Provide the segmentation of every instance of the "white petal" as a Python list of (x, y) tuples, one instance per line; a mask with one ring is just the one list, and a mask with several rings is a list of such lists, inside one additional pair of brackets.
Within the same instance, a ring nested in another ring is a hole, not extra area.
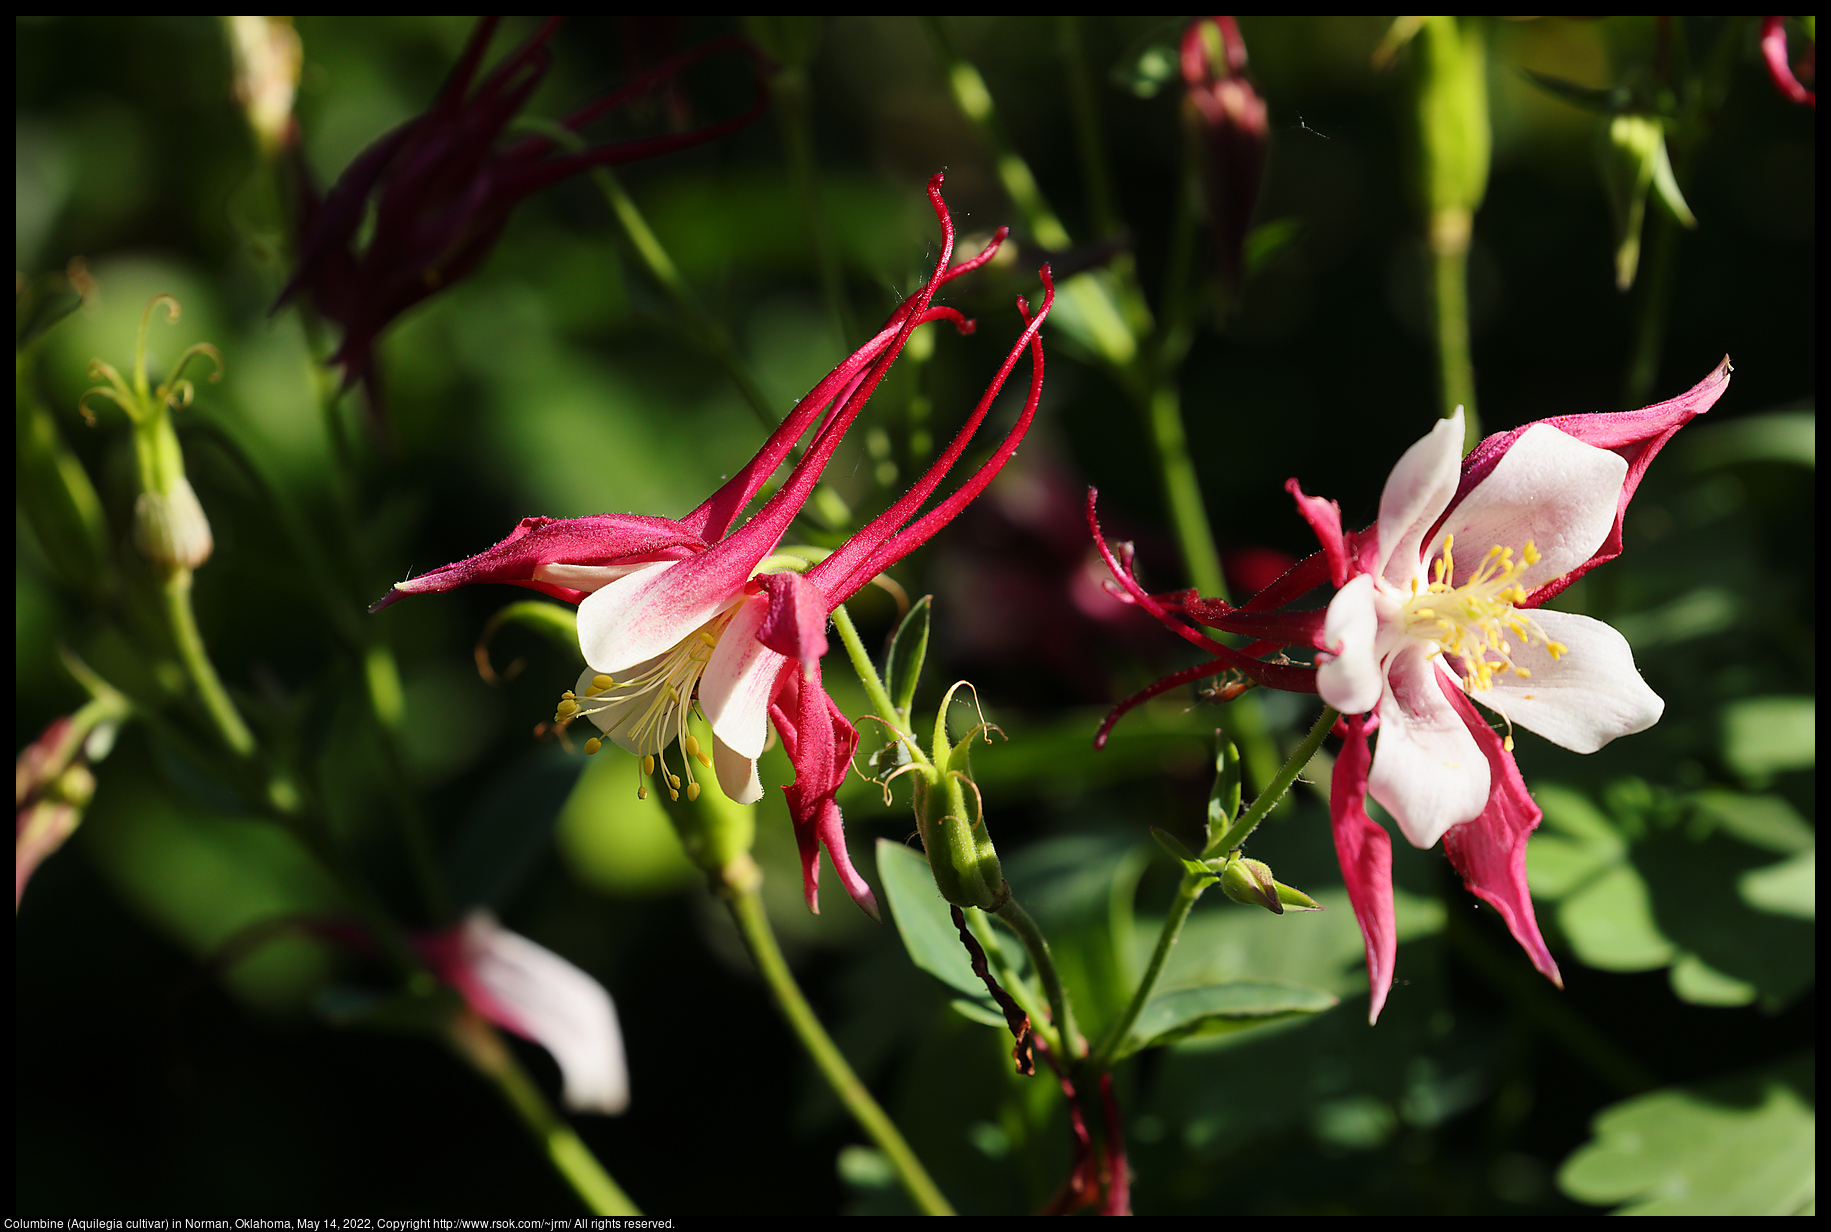
[(533, 571), (534, 579), (582, 592), (591, 593), (616, 580), (647, 566), (651, 562), (635, 565), (580, 565), (557, 562), (539, 564)]
[(1440, 421), (1429, 434), (1409, 448), (1392, 471), (1382, 493), (1378, 523), (1379, 556), (1374, 570), (1395, 586), (1403, 588), (1418, 574), (1422, 539), (1452, 499), (1459, 483), (1464, 425), (1460, 406), (1451, 418)]
[(767, 739), (768, 707), (781, 669), (788, 659), (762, 645), (757, 636), (768, 613), (767, 596), (757, 595), (747, 600), (727, 624), (700, 680), (700, 703), (717, 739), (742, 756), (753, 760), (762, 752)]
[(1455, 535), (1456, 585), (1462, 584), (1490, 546), (1498, 545), (1518, 550), (1531, 540), (1542, 558), (1523, 574), (1520, 584), (1529, 592), (1585, 563), (1605, 540), (1614, 523), (1627, 464), (1618, 454), (1583, 443), (1545, 423), (1528, 428), (1480, 483), (1450, 512), (1433, 546), (1433, 557), (1440, 549), (1442, 533)]
[(1635, 666), (1631, 649), (1622, 634), (1601, 621), (1575, 614), (1539, 610), (1529, 613), (1552, 639), (1565, 645), (1567, 653), (1554, 661), (1539, 642), (1513, 654), (1515, 662), (1531, 671), (1531, 677), (1497, 676), (1493, 688), (1475, 695), (1476, 699), (1518, 725), (1577, 753), (1593, 753), (1616, 738), (1644, 730), (1655, 724), (1663, 713), (1663, 701), (1645, 683)]
[[(573, 691), (586, 711), (585, 716), (601, 731), (626, 751), (640, 755), (661, 753), (661, 748), (640, 746), (632, 731), (637, 722), (656, 701), (652, 691), (614, 690), (608, 695), (595, 699), (588, 696), (594, 677), (600, 673), (588, 666), (581, 675)], [(676, 730), (678, 705), (674, 699), (663, 701), (664, 713), (654, 729), (671, 734)], [(632, 678), (642, 675), (659, 661), (659, 657), (646, 663), (635, 665), (625, 673)]]
[(1389, 666), (1389, 687), (1379, 706), (1380, 723), (1369, 779), (1369, 793), (1390, 812), (1414, 847), (1428, 848), (1453, 826), (1474, 819), (1486, 807), (1490, 786), (1489, 766), (1461, 716), (1439, 689), (1439, 672), (1426, 647), (1414, 644), (1402, 648)]
[(737, 596), (710, 592), (683, 594), (667, 572), (685, 562), (662, 561), (640, 567), (592, 592), (579, 605), (577, 623), (580, 646), (586, 660), (598, 672), (626, 675), (632, 666), (654, 658), (671, 649), (719, 613)]
[(1324, 702), (1345, 714), (1360, 714), (1372, 709), (1380, 700), (1385, 679), (1375, 649), (1378, 622), (1375, 609), (1375, 578), (1368, 573), (1352, 578), (1330, 602), (1325, 618), (1323, 641), (1334, 657), (1325, 662), (1318, 656), (1317, 685)]
[(739, 804), (751, 804), (761, 799), (763, 793), (755, 757), (747, 758), (731, 749), (715, 736), (713, 757), (720, 788), (728, 798)]
[(484, 912), (465, 921), (464, 954), (468, 973), (509, 1018), (501, 1024), (543, 1045), (554, 1057), (562, 1071), (564, 1103), (574, 1110), (616, 1114), (628, 1106), (628, 1076), (619, 1025), (611, 998), (596, 980), (563, 958), (521, 936), (501, 928)]

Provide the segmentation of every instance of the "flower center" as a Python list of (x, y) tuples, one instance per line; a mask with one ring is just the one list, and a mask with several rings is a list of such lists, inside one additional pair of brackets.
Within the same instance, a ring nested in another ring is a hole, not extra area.
[[(671, 798), (678, 800), (683, 789), (682, 778), (669, 770), (664, 757), (667, 746), (677, 741), (683, 753), (687, 799), (696, 800), (700, 792), (691, 764), (696, 760), (708, 770), (713, 764), (686, 726), (697, 697), (698, 684), (736, 607), (718, 615), (663, 654), (632, 670), (632, 674), (619, 680), (601, 672), (582, 682), (581, 692), (565, 691), (556, 710), (555, 721), (561, 723), (583, 716), (641, 758), (641, 774), (653, 774), (659, 762)], [(594, 738), (586, 743), (586, 753), (597, 753), (602, 743)], [(646, 798), (646, 786), (638, 780), (638, 798)]]
[(1530, 540), (1516, 557), (1512, 548), (1494, 545), (1460, 586), (1454, 585), (1453, 536), (1445, 536), (1441, 555), (1431, 563), (1429, 584), (1413, 578), (1411, 598), (1403, 606), (1403, 622), (1409, 636), (1437, 643), (1441, 652), (1458, 660), (1466, 693), (1491, 688), (1496, 675), (1510, 672), (1521, 678), (1530, 677), (1531, 671), (1515, 661), (1514, 655), (1536, 641), (1555, 661), (1568, 649), (1550, 638), (1542, 627), (1518, 606), (1528, 597), (1519, 580), (1541, 557)]

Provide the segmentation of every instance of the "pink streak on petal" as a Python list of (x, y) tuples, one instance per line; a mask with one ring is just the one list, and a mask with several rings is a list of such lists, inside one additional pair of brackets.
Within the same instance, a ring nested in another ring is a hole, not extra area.
[(1494, 544), (1519, 551), (1530, 540), (1542, 558), (1525, 573), (1520, 582), (1527, 591), (1561, 577), (1588, 561), (1610, 534), (1628, 464), (1612, 451), (1589, 446), (1546, 424), (1535, 424), (1526, 429), (1480, 483), (1464, 494), (1447, 513), (1433, 537), (1433, 555), (1439, 552), (1444, 534), (1453, 535), (1456, 570), (1451, 584), (1461, 587), (1482, 564), (1486, 552)]
[(684, 588), (675, 574), (684, 563), (665, 562), (640, 569), (595, 591), (580, 603), (577, 625), (581, 649), (587, 662), (599, 671), (614, 674), (663, 654), (707, 622), (736, 597), (736, 587), (726, 590)]
[[(1623, 515), (1648, 466), (1674, 433), (1696, 416), (1707, 412), (1725, 392), (1733, 369), (1727, 355), (1707, 377), (1680, 396), (1636, 411), (1558, 416), (1541, 421), (1585, 443), (1619, 454), (1628, 464), (1611, 532), (1587, 563), (1530, 593), (1524, 606), (1537, 607), (1551, 599), (1585, 572), (1620, 555)], [(1457, 496), (1458, 500), (1483, 480), (1527, 427), (1491, 436), (1479, 444), (1465, 462)]]
[(1465, 696), (1446, 688), (1451, 703), (1463, 711), (1470, 730), (1488, 761), (1493, 788), (1487, 807), (1474, 821), (1452, 828), (1443, 838), (1446, 854), (1471, 891), (1498, 911), (1514, 936), (1541, 973), (1561, 988), (1561, 974), (1538, 929), (1526, 873), (1527, 841), (1543, 816), (1527, 791), (1512, 754), (1506, 750), (1500, 736), (1488, 727)]
[(1342, 720), (1348, 732), (1333, 771), (1330, 802), (1333, 835), (1346, 889), (1365, 941), (1371, 999), (1368, 1022), (1376, 1023), (1391, 989), (1396, 963), (1396, 930), (1393, 905), (1390, 836), (1367, 815), (1365, 804), (1370, 763), (1366, 719), (1349, 715)]

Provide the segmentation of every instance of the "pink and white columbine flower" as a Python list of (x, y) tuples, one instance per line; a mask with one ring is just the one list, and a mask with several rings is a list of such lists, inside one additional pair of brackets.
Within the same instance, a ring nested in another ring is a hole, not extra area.
[[(1558, 969), (1537, 929), (1525, 876), (1525, 841), (1540, 819), (1512, 757), (1512, 739), (1492, 730), (1468, 699), (1573, 751), (1587, 753), (1657, 722), (1664, 704), (1641, 680), (1622, 635), (1593, 618), (1539, 609), (1580, 575), (1620, 553), (1622, 515), (1652, 457), (1679, 427), (1714, 404), (1728, 384), (1728, 359), (1682, 397), (1635, 412), (1557, 417), (1488, 438), (1463, 461), (1461, 413), (1442, 423), (1404, 455), (1385, 484), (1377, 524), (1355, 536), (1342, 533), (1339, 507), (1287, 485), (1321, 541), (1337, 591), (1324, 619), (1315, 685), (1325, 701), (1343, 712), (1347, 743), (1336, 765), (1331, 803), (1335, 837), (1350, 898), (1366, 939), (1376, 1019), (1391, 985), (1394, 954), (1389, 838), (1364, 812), (1368, 793), (1383, 805), (1416, 847), (1439, 841), (1471, 890), (1498, 910), (1542, 974), (1559, 983)], [(1379, 742), (1369, 755), (1367, 737), (1377, 728)]]
[[(798, 562), (772, 555), (818, 481), (839, 441), (918, 325), (945, 318), (966, 332), (972, 326), (954, 310), (930, 306), (941, 284), (990, 260), (1004, 231), (980, 255), (949, 269), (955, 235), (936, 175), (928, 192), (942, 227), (943, 247), (934, 274), (873, 339), (816, 385), (746, 466), (700, 507), (680, 520), (632, 515), (524, 520), (502, 544), (466, 560), (397, 585), (375, 608), (403, 597), (487, 580), (525, 586), (579, 605), (578, 634), (587, 666), (555, 717), (588, 719), (652, 770), (670, 744), (680, 744), (684, 779), (661, 765), (670, 793), (699, 794), (692, 762), (714, 769), (722, 790), (742, 804), (763, 795), (756, 764), (773, 720), (798, 775), (787, 791), (802, 856), (807, 900), (814, 908), (819, 848), (824, 845), (851, 897), (875, 917), (875, 898), (849, 861), (834, 797), (857, 743), (857, 733), (821, 687), (818, 662), (826, 649), (825, 623), (833, 609), (944, 526), (990, 481), (1017, 447), (1038, 407), (1043, 367), (1038, 331), (1054, 297), (1047, 267), (1042, 271), (1047, 295), (985, 394), (950, 446), (906, 495), (825, 559), (799, 573)], [(956, 492), (918, 519), (916, 514), (964, 451), (1024, 350), (1033, 352), (1031, 389), (1019, 421), (989, 461)], [(806, 452), (781, 488), (742, 527), (731, 527), (799, 440), (831, 406)], [(687, 729), (696, 703), (713, 729), (710, 756)]]

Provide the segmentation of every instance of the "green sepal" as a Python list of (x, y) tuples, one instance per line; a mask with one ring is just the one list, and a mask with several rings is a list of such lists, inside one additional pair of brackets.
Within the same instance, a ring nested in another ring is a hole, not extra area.
[(1197, 880), (1197, 889), (1204, 889), (1219, 879), (1214, 870), (1187, 849), (1182, 843), (1166, 830), (1154, 826), (1149, 828), (1153, 837), (1170, 856), (1181, 864), (1189, 875)]
[(886, 660), (885, 679), (891, 699), (898, 712), (896, 717), (905, 725), (909, 723), (915, 694), (924, 663), (929, 638), (932, 597), (925, 595), (913, 603), (893, 635)]
[(1240, 758), (1236, 746), (1217, 728), (1216, 733), (1217, 748), (1215, 760), (1216, 776), (1210, 795), (1207, 817), (1207, 837), (1209, 841), (1224, 833), (1239, 813), (1242, 795)]

